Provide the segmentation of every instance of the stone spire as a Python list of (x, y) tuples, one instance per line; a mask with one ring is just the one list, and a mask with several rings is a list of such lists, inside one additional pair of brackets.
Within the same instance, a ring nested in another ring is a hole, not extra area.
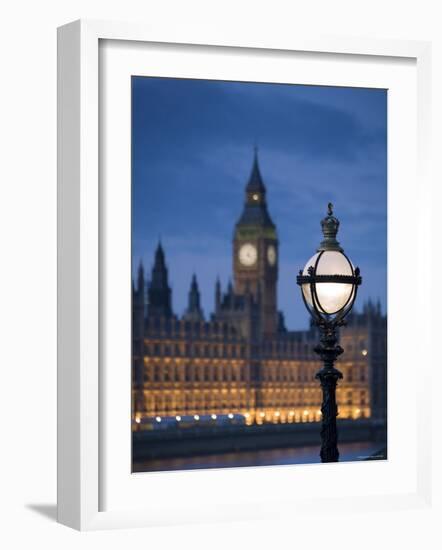
[(168, 270), (166, 264), (164, 251), (160, 241), (155, 252), (155, 259), (148, 290), (148, 317), (172, 317), (171, 296), (171, 289), (168, 282)]
[(140, 260), (138, 268), (137, 285), (137, 290), (139, 293), (141, 290), (144, 296), (144, 287), (145, 283), (144, 274), (144, 267), (142, 261), (143, 260)]
[(253, 161), (252, 170), (246, 188), (246, 193), (258, 193), (263, 195), (263, 198), (265, 198), (266, 189), (262, 178), (259, 166), (258, 157), (258, 149), (255, 145), (254, 150), (254, 157)]
[(145, 302), (145, 284), (144, 267), (141, 259), (140, 260), (137, 273), (137, 282), (136, 287), (133, 281), (133, 287), (134, 305), (136, 305), (143, 308), (144, 312)]
[(216, 281), (215, 288), (215, 311), (218, 312), (220, 308), (221, 304), (221, 285), (219, 277), (218, 276)]
[(264, 228), (275, 231), (275, 227), (267, 210), (266, 195), (266, 190), (260, 170), (258, 159), (257, 149), (255, 148), (254, 156), (251, 173), (245, 189), (245, 202), (242, 214), (236, 225), (237, 229), (245, 226), (263, 229)]
[(184, 320), (200, 321), (204, 320), (204, 315), (200, 303), (200, 294), (197, 279), (195, 273), (193, 275), (190, 288), (188, 298), (188, 306), (184, 316)]

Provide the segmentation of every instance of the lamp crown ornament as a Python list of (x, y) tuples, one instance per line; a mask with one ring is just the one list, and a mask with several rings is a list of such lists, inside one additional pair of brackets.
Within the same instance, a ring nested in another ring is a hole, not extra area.
[(343, 250), (340, 245), (336, 238), (339, 228), (340, 223), (338, 219), (333, 215), (333, 205), (331, 202), (328, 203), (327, 216), (321, 221), (321, 225), (324, 238), (320, 244), (317, 250), (318, 252), (322, 251), (331, 250), (338, 251), (342, 252)]

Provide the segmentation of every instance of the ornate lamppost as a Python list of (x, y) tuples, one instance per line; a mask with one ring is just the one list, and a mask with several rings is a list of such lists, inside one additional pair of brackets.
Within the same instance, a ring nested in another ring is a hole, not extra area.
[(322, 462), (336, 462), (340, 459), (337, 444), (337, 433), (336, 418), (338, 414), (336, 399), (336, 388), (338, 380), (343, 378), (342, 373), (334, 367), (334, 363), (344, 350), (338, 343), (337, 329), (346, 324), (345, 318), (351, 310), (355, 301), (358, 287), (362, 281), (359, 268), (355, 268), (350, 260), (345, 254), (336, 238), (340, 222), (333, 214), (333, 205), (329, 202), (327, 215), (321, 222), (322, 230), (324, 237), (315, 255), (309, 259), (304, 268), (297, 277), (297, 284), (301, 286), (303, 301), (312, 317), (314, 324), (318, 326), (320, 331), (320, 344), (313, 349), (320, 357), (323, 362), (323, 366), (315, 376), (320, 382), (323, 395), (322, 408), (321, 448), (320, 455)]

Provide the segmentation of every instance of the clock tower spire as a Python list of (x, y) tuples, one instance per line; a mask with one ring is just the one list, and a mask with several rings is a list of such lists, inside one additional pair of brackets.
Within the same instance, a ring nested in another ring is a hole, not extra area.
[(233, 241), (233, 266), (235, 290), (235, 294), (243, 295), (250, 292), (259, 306), (260, 313), (261, 333), (265, 335), (273, 334), (277, 329), (277, 287), (278, 265), (278, 239), (276, 229), (267, 208), (267, 191), (260, 171), (257, 148), (255, 147), (251, 173), (245, 189), (245, 199), (242, 213), (235, 227)]

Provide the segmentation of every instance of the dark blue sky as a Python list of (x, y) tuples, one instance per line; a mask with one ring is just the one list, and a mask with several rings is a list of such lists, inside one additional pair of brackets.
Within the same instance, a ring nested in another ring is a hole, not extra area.
[(284, 312), (288, 329), (306, 328), (308, 320), (296, 282), (297, 273), (315, 251), (321, 239), (320, 221), (325, 214), (327, 202), (332, 201), (341, 224), (339, 239), (347, 254), (361, 268), (363, 282), (358, 299), (359, 310), (367, 297), (380, 298), (384, 311), (386, 307), (387, 157), (387, 94), (386, 90), (132, 77), (133, 211), (133, 267), (135, 271), (141, 258), (149, 275), (156, 245), (160, 236), (165, 250), (173, 296), (174, 311), (181, 316), (186, 306), (192, 271), (197, 273), (206, 318), (213, 310), (215, 280), (218, 274), (225, 289), (232, 272), (232, 238), (234, 226), (242, 210), (245, 186), (251, 170), (254, 143), (258, 144), (261, 172), (266, 185), (270, 213), (277, 227), (280, 242), (278, 294), (279, 308)]

